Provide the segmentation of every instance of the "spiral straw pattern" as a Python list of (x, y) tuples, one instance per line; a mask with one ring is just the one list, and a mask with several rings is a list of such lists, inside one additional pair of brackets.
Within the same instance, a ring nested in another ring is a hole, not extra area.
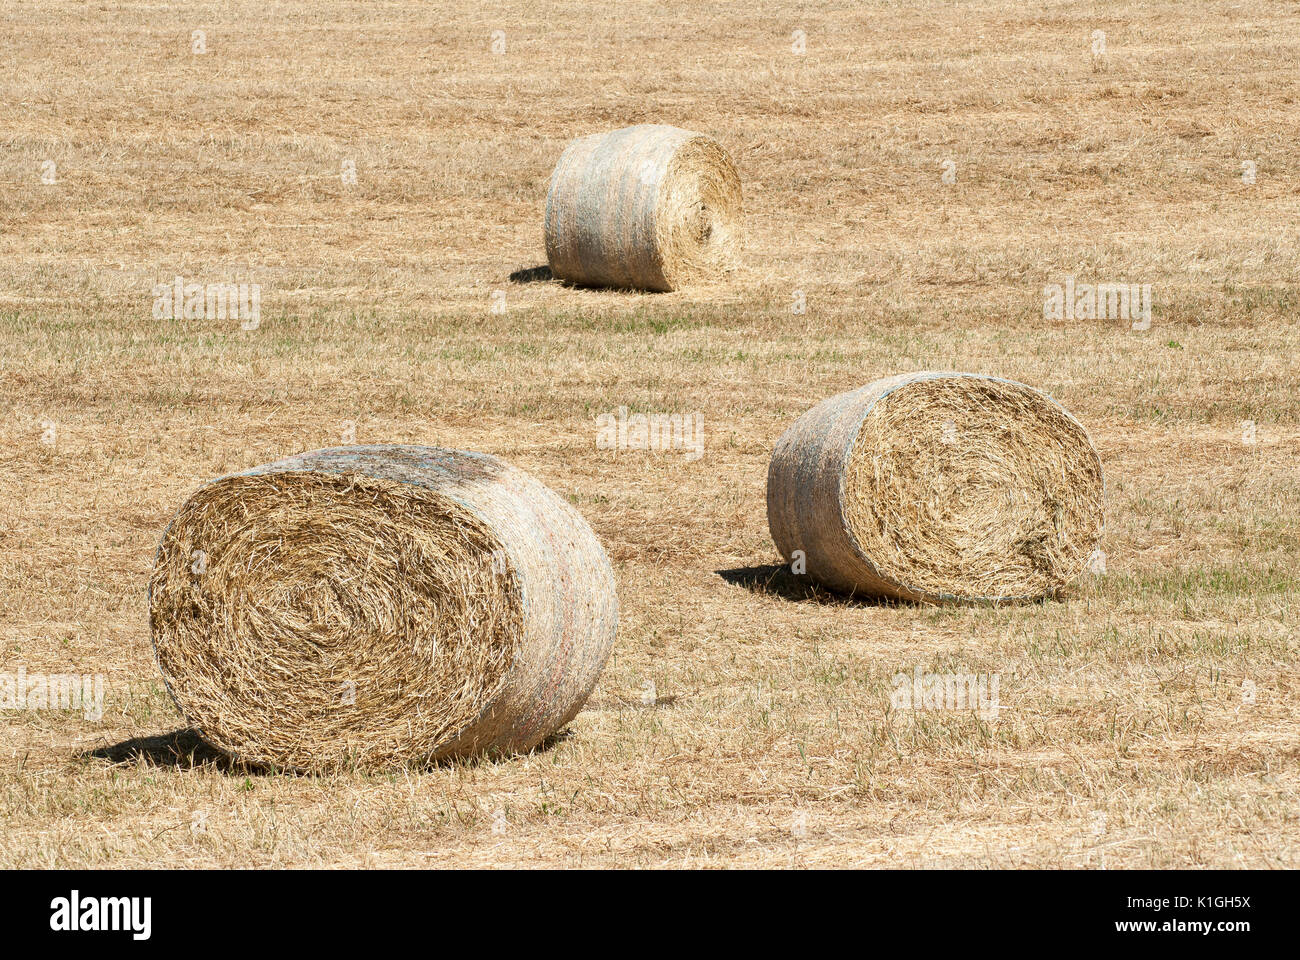
[(180, 710), (211, 744), (247, 762), (304, 770), (418, 764), (479, 753), (527, 751), (573, 718), (587, 699), (611, 651), (618, 621), (613, 574), (604, 550), (582, 517), (538, 480), (488, 455), (417, 446), (361, 446), (314, 451), (215, 480), (197, 491), (182, 507), (162, 537), (150, 583), (150, 624), (159, 667)]

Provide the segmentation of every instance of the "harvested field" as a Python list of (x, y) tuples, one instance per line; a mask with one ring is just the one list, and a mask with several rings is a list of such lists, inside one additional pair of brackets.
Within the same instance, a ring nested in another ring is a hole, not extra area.
[[(1300, 327), (1300, 9), (1288, 3), (964, 2), (698, 3), (680, 24), (648, 0), (507, 2), (485, 12), (448, 4), (195, 3), (179, 7), (32, 0), (0, 10), (0, 563), (0, 866), (827, 866), (1300, 867)], [(201, 482), (304, 451), (350, 443), (411, 443), (490, 453), (532, 474), (581, 512), (609, 553), (619, 597), (619, 641), (589, 701), (560, 736), (525, 758), (293, 777), (234, 767), (198, 742), (166, 692), (149, 639), (147, 582), (165, 525)], [(1042, 388), (1086, 425), (1106, 471), (1105, 563), (1055, 601), (989, 608), (846, 600), (787, 573), (767, 531), (765, 475), (776, 438), (815, 402), (894, 373), (961, 369)], [(648, 122), (700, 131), (724, 146), (743, 178), (742, 262), (722, 282), (657, 294), (573, 288), (546, 278), (545, 199), (556, 160), (576, 137)], [(103, 703), (50, 709), (48, 692), (64, 678), (102, 678)], [(927, 697), (949, 675), (984, 693), (975, 704)], [(640, 414), (679, 418), (651, 432)]]

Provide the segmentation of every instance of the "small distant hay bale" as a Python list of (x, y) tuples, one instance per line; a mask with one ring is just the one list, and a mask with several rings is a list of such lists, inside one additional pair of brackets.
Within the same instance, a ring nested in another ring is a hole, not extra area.
[(580, 285), (664, 291), (714, 279), (735, 265), (740, 237), (741, 185), (734, 164), (720, 145), (705, 135), (667, 125), (640, 125), (575, 140), (564, 151), (551, 177), (545, 217), (546, 248), (551, 271), (557, 278)]
[(802, 550), (807, 575), (836, 591), (927, 602), (1026, 600), (1056, 595), (1081, 573), (1102, 535), (1104, 482), (1101, 462), (1084, 427), (1051, 397), (1018, 382), (971, 374), (924, 372), (886, 378), (824, 401), (800, 417), (777, 441), (769, 466), (767, 491), (769, 527), (775, 544), (789, 563)]
[(581, 515), (536, 479), (488, 455), (417, 446), (356, 446), (315, 451), (215, 480), (192, 495), (163, 535), (149, 587), (151, 631), (159, 667), (181, 712), (212, 745), (246, 762), (299, 770), (401, 766), (489, 752), (506, 754), (527, 751), (574, 718), (591, 692), (616, 638), (617, 604), (612, 571), (604, 550)]

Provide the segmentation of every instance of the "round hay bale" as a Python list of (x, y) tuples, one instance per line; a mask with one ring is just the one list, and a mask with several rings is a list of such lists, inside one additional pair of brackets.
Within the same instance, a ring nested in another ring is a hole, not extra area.
[(552, 174), (546, 206), (545, 235), (548, 260), (553, 276), (580, 285), (668, 291), (687, 284), (715, 279), (734, 265), (740, 236), (741, 186), (734, 164), (719, 144), (705, 135), (667, 125), (640, 125), (575, 140), (564, 151)]
[(159, 666), (178, 708), (212, 745), (244, 761), (298, 770), (419, 764), (483, 752), (525, 752), (574, 718), (591, 692), (616, 638), (617, 605), (613, 574), (604, 550), (583, 518), (542, 483), (492, 456), (430, 447), (390, 445), (341, 447), (303, 454), (211, 481), (185, 503), (162, 536), (149, 586), (151, 632)]
[(778, 440), (770, 462), (767, 488), (768, 522), (774, 542), (788, 563), (802, 550), (807, 574), (833, 590), (925, 602), (1025, 600), (1055, 595), (1081, 573), (1102, 535), (1104, 482), (1100, 460), (1084, 427), (1051, 397), (1019, 382), (972, 374), (923, 372), (890, 377), (825, 400), (800, 417)]

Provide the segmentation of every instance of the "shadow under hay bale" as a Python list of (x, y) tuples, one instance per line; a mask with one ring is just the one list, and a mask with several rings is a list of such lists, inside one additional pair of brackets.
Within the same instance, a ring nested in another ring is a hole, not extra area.
[(524, 284), (548, 282), (556, 280), (549, 265), (544, 264), (538, 266), (516, 270), (509, 275), (509, 282), (516, 284)]
[(735, 265), (740, 242), (742, 191), (736, 168), (721, 146), (705, 135), (667, 125), (640, 125), (580, 138), (568, 145), (553, 171), (546, 204), (545, 237), (548, 262), (555, 277), (576, 285), (667, 292), (692, 283), (714, 280)]
[(611, 651), (618, 618), (612, 571), (603, 549), (579, 513), (531, 476), (487, 455), (425, 447), (392, 445), (336, 448), (301, 455), (213, 481), (186, 502), (163, 535), (150, 584), (150, 619), (157, 661), (178, 708), (210, 744), (246, 762), (293, 770), (388, 767), (527, 752), (545, 741), (578, 714)]
[(225, 771), (242, 770), (246, 767), (205, 742), (198, 731), (192, 728), (181, 728), (165, 734), (134, 738), (79, 754), (81, 758), (106, 762), (116, 765), (168, 767), (183, 769), (212, 766)]
[(787, 563), (799, 552), (809, 576), (832, 590), (926, 602), (1020, 602), (1055, 596), (1080, 575), (1102, 535), (1104, 481), (1100, 460), (1084, 427), (1051, 397), (1021, 383), (973, 374), (924, 372), (887, 378), (823, 401), (798, 419), (778, 440), (768, 469), (768, 523), (774, 541)]
[(714, 571), (717, 575), (730, 584), (741, 587), (758, 596), (777, 597), (796, 602), (809, 602), (832, 606), (890, 606), (900, 604), (897, 599), (873, 595), (857, 595), (838, 593), (828, 590), (806, 575), (794, 575), (787, 564), (775, 565), (770, 564)]
[[(128, 739), (112, 745), (84, 752), (78, 755), (79, 759), (105, 762), (119, 766), (164, 767), (186, 770), (211, 767), (221, 772), (241, 775), (298, 775), (301, 771), (277, 769), (274, 765), (246, 762), (221, 751), (206, 742), (198, 729), (182, 728), (163, 734)], [(439, 767), (510, 759), (512, 755), (489, 751), (474, 758), (448, 758), (437, 761), (430, 766)], [(566, 728), (549, 735), (529, 751), (532, 755), (545, 753), (572, 738), (572, 732)]]

